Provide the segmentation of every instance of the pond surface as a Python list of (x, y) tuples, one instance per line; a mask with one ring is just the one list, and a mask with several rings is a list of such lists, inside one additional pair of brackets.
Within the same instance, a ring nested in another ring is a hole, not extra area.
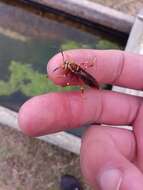
[(51, 13), (44, 13), (38, 10), (38, 11), (26, 5), (19, 4), (15, 3), (11, 4), (10, 1), (4, 1), (8, 3), (0, 2), (0, 104), (9, 108), (17, 111), (22, 104), (28, 99), (33, 96), (45, 93), (52, 91), (56, 91), (63, 90), (62, 88), (56, 86), (50, 81), (45, 77), (46, 71), (46, 66), (49, 59), (61, 49), (84, 48), (107, 49), (123, 49), (125, 45), (125, 41), (121, 39), (117, 38), (112, 35), (98, 30), (87, 28), (84, 25), (72, 22), (66, 19), (61, 16), (56, 16)]

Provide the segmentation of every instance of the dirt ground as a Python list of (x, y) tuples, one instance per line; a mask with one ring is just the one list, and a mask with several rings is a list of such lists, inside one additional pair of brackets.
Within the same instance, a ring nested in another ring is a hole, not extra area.
[(48, 144), (37, 139), (27, 137), (22, 134), (21, 133), (7, 127), (1, 126), (0, 129), (0, 186), (0, 190), (59, 190), (59, 183), (61, 175), (70, 174), (76, 176), (81, 182), (85, 190), (89, 190), (89, 187), (83, 183), (83, 180), (80, 173), (79, 161), (79, 157), (69, 152), (63, 150), (54, 146)]
[(105, 5), (118, 10), (123, 12), (127, 14), (134, 15), (136, 15), (143, 7), (143, 0), (91, 0), (91, 1), (102, 4), (105, 6)]
[[(59, 190), (59, 182), (61, 175), (66, 174), (71, 174), (77, 177), (81, 181), (83, 186), (84, 186), (84, 190), (89, 190), (89, 187), (83, 181), (83, 177), (82, 179), (80, 170), (79, 161), (79, 157), (73, 154), (46, 143), (39, 140), (27, 137), (20, 133), (10, 129), (6, 127), (0, 127), (0, 186), (0, 190)], [(143, 0), (98, 0), (91, 0), (100, 3), (132, 15), (135, 15), (140, 9), (143, 5)]]

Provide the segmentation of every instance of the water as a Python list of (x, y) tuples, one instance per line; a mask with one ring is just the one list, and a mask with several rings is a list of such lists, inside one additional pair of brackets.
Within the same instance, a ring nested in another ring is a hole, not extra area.
[(0, 0), (0, 104), (9, 108), (13, 110), (17, 111), (22, 104), (28, 99), (33, 96), (41, 94), (52, 91), (57, 91), (62, 89), (56, 86), (46, 79), (45, 75), (46, 73), (46, 66), (49, 59), (62, 48), (62, 49), (81, 48), (116, 49), (124, 49), (125, 42), (118, 38), (114, 38), (114, 36), (106, 33), (101, 31), (85, 27), (84, 25), (72, 22), (66, 19), (61, 16), (56, 16), (51, 13), (43, 13), (27, 6), (15, 3), (11, 4), (9, 0), (7, 4)]

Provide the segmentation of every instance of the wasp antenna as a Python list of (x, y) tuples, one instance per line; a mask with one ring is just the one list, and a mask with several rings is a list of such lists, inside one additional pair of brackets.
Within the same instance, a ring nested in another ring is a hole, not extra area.
[(60, 51), (62, 55), (63, 60), (63, 64), (65, 60), (64, 56), (64, 53), (62, 49)]

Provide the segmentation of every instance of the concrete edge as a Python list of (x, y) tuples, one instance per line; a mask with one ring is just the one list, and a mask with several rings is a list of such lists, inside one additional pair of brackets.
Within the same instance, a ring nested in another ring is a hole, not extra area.
[(92, 2), (89, 0), (59, 0), (25, 0), (20, 0), (27, 3), (29, 3), (38, 4), (43, 6), (44, 7), (50, 7), (57, 10), (62, 11), (69, 14), (80, 18), (85, 19), (88, 21), (96, 24), (96, 23), (109, 28), (125, 33), (129, 33), (131, 29), (135, 19), (135, 17), (131, 16), (111, 8)]
[[(39, 137), (37, 138), (57, 146), (61, 148), (76, 154), (79, 155), (80, 151), (81, 140), (80, 138), (68, 133), (64, 132), (60, 132), (58, 133), (52, 134)], [(20, 131), (20, 128), (18, 127), (18, 123), (17, 119), (18, 115), (17, 113), (11, 110), (4, 107), (0, 106), (0, 124), (2, 124), (4, 126), (12, 128), (17, 130)]]

